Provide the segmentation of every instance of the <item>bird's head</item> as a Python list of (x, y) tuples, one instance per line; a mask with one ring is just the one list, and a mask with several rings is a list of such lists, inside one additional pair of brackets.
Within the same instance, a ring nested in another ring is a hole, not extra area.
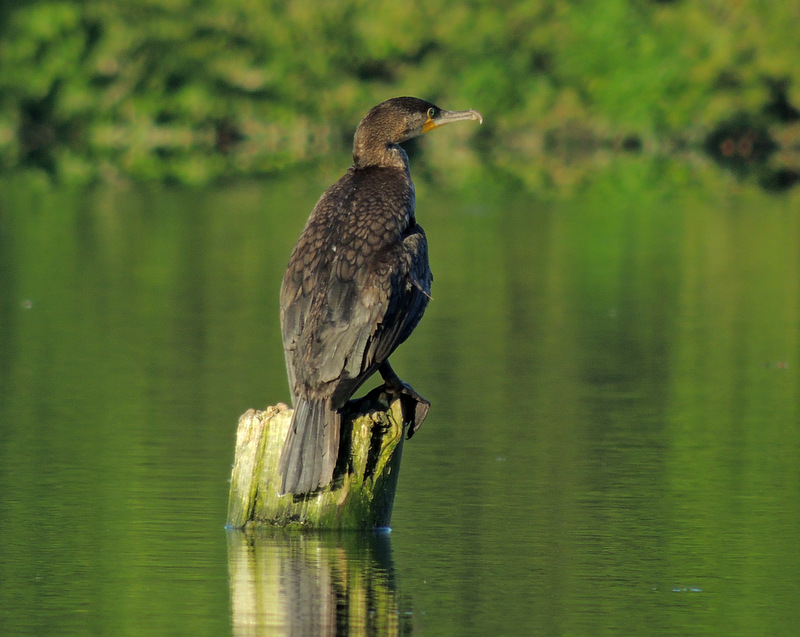
[(415, 97), (398, 97), (384, 101), (371, 109), (359, 124), (355, 134), (353, 154), (356, 165), (371, 165), (385, 163), (386, 156), (393, 146), (434, 129), (453, 122), (471, 120), (483, 121), (482, 115), (476, 110), (452, 111), (444, 110), (429, 102)]

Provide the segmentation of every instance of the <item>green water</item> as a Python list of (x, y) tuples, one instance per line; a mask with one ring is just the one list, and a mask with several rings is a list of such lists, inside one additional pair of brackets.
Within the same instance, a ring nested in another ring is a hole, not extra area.
[(133, 186), (72, 192), (28, 179), (5, 180), (0, 189), (0, 624), (4, 635), (424, 634), (429, 635), (791, 635), (800, 623), (800, 384), (800, 194), (764, 194), (705, 165), (630, 157), (604, 163), (569, 192), (534, 193), (495, 174), (460, 188), (417, 175), (418, 217), (428, 234), (434, 275), (433, 301), (419, 329), (392, 359), (399, 374), (434, 403), (429, 419), (405, 448), (391, 535), (243, 535), (223, 529), (237, 417), (245, 410), (288, 399), (278, 325), (277, 294), (288, 253), (320, 191), (337, 176), (334, 168), (205, 191)]

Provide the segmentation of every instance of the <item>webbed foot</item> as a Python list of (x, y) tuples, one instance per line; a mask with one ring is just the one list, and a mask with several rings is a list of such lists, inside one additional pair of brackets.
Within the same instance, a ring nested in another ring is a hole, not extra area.
[(379, 370), (384, 380), (384, 387), (386, 391), (400, 397), (403, 410), (404, 418), (410, 423), (407, 435), (408, 439), (414, 435), (425, 419), (429, 411), (431, 403), (398, 377), (387, 361), (380, 366)]

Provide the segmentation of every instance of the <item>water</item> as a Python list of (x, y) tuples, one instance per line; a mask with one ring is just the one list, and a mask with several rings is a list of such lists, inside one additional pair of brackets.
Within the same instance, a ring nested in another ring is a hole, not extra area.
[(236, 420), (244, 410), (288, 399), (278, 327), (277, 293), (289, 251), (320, 191), (337, 176), (332, 169), (201, 192), (148, 186), (71, 192), (29, 180), (4, 183), (0, 195), (0, 624), (8, 635), (273, 634), (625, 634), (660, 635), (791, 634), (800, 621), (800, 556), (795, 543), (800, 522), (800, 405), (797, 376), (800, 317), (800, 229), (798, 193), (766, 194), (703, 165), (625, 157), (599, 167), (569, 192), (533, 192), (496, 174), (458, 188), (418, 174), (418, 215), (430, 238), (435, 297), (416, 335), (393, 358), (397, 372), (434, 403), (430, 417), (405, 448), (391, 534), (245, 535), (223, 529)]

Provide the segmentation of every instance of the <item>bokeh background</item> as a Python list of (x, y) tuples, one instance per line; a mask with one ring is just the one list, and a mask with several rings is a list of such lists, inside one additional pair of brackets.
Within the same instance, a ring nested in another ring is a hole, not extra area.
[[(69, 183), (124, 178), (205, 184), (222, 177), (259, 175), (325, 158), (349, 145), (353, 127), (370, 106), (393, 95), (417, 94), (448, 108), (479, 107), (488, 118), (477, 137), (465, 132), (452, 133), (427, 158), (434, 165), (460, 163), (462, 172), (482, 170), (487, 160), (534, 186), (570, 184), (581, 177), (581, 158), (610, 150), (668, 153), (705, 148), (720, 160), (744, 170), (780, 149), (797, 151), (800, 92), (797, 2), (621, 0), (593, 3), (552, 0), (489, 3), (418, 0), (404, 2), (201, 0), (136, 1), (92, 0), (81, 2), (4, 2), (0, 12), (0, 168), (37, 167)], [(778, 159), (780, 172), (759, 175), (776, 188), (797, 180), (797, 156)], [(470, 136), (469, 150), (480, 157), (465, 157), (464, 136)]]

